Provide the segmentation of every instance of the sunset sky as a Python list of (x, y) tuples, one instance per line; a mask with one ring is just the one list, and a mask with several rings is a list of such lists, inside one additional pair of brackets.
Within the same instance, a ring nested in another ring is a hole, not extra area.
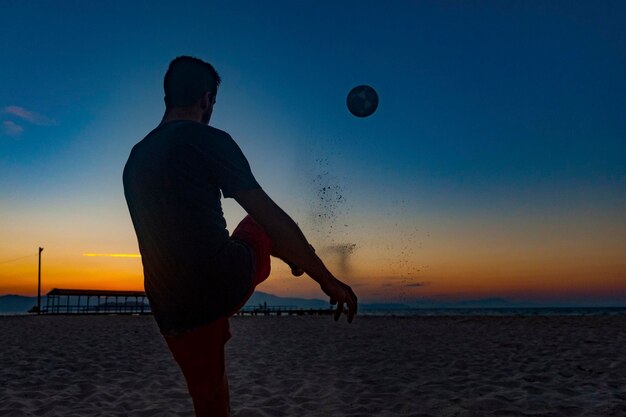
[[(212, 63), (223, 79), (210, 125), (229, 132), (244, 151), (260, 184), (299, 224), (335, 274), (352, 286), (362, 302), (495, 297), (544, 302), (582, 302), (595, 305), (626, 305), (626, 2), (428, 1), (230, 1), (150, 2), (9, 1), (0, 7), (0, 294), (37, 294), (37, 247), (43, 247), (42, 293), (54, 288), (143, 289), (141, 258), (134, 256), (85, 256), (139, 253), (123, 194), (121, 174), (131, 148), (159, 123), (163, 110), (162, 78), (170, 60), (179, 55), (193, 55)], [(274, 261), (272, 277), (257, 289), (277, 295), (324, 298), (313, 280), (291, 277), (285, 267)], [(380, 95), (379, 109), (370, 118), (355, 118), (346, 109), (346, 96), (352, 86), (370, 84)], [(223, 201), (230, 231), (245, 214), (233, 200)]]

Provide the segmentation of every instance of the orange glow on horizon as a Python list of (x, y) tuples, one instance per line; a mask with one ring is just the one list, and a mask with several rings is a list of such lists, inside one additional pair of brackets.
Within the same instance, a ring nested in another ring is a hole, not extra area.
[[(353, 288), (362, 302), (399, 301), (427, 298), (480, 298), (495, 297), (536, 299), (626, 297), (626, 261), (622, 258), (626, 247), (626, 228), (592, 227), (581, 221), (584, 229), (568, 223), (556, 231), (555, 224), (525, 222), (529, 229), (506, 227), (495, 218), (493, 224), (468, 221), (451, 227), (434, 224), (429, 235), (403, 231), (400, 226), (384, 226), (366, 227), (355, 227), (353, 234), (337, 237), (337, 242), (356, 242), (356, 248), (349, 253), (344, 253), (325, 241), (313, 242), (330, 271)], [(130, 229), (127, 241), (114, 239), (103, 231), (94, 234), (93, 239), (85, 241), (64, 229), (62, 238), (47, 238), (36, 242), (46, 250), (42, 254), (42, 294), (53, 288), (76, 288), (114, 290), (141, 290), (144, 286), (143, 267), (135, 237)], [(38, 261), (33, 241), (16, 232), (14, 240), (0, 243), (0, 294), (36, 294)], [(272, 276), (257, 290), (285, 297), (326, 298), (316, 282), (307, 278), (293, 278), (288, 268), (277, 259), (272, 258)], [(86, 247), (94, 252), (82, 252)]]

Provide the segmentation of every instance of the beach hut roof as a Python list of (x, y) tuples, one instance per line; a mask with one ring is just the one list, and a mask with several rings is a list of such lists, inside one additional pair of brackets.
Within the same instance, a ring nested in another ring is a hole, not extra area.
[(72, 289), (61, 289), (55, 288), (47, 293), (47, 295), (58, 296), (101, 296), (142, 297), (146, 297), (145, 291), (126, 291), (104, 290), (94, 290)]

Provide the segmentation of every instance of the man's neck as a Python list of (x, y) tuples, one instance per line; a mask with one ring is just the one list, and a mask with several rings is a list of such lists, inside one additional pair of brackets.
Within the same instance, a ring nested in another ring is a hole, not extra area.
[(192, 109), (169, 109), (171, 110), (166, 110), (162, 119), (161, 124), (166, 123), (172, 121), (187, 120), (202, 123), (202, 113), (200, 110)]

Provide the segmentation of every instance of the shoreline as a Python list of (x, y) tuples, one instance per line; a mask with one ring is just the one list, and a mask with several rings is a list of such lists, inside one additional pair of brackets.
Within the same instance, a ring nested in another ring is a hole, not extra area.
[[(371, 309), (359, 310), (358, 317), (388, 317), (392, 318), (409, 317), (536, 317), (574, 317), (597, 316), (626, 316), (626, 307), (523, 307), (467, 308), (463, 307), (431, 308), (391, 309)], [(136, 313), (113, 312), (99, 313), (48, 313), (40, 314), (25, 312), (0, 312), (0, 317), (27, 316), (145, 316), (151, 316), (152, 312)], [(327, 313), (324, 309), (301, 309), (304, 315), (320, 315), (317, 311)], [(249, 310), (244, 314), (238, 314), (235, 316), (247, 316), (251, 317), (264, 316), (264, 311), (260, 310), (255, 314), (249, 314)], [(297, 316), (296, 312), (284, 312), (278, 316)], [(271, 315), (277, 315), (272, 311)]]

